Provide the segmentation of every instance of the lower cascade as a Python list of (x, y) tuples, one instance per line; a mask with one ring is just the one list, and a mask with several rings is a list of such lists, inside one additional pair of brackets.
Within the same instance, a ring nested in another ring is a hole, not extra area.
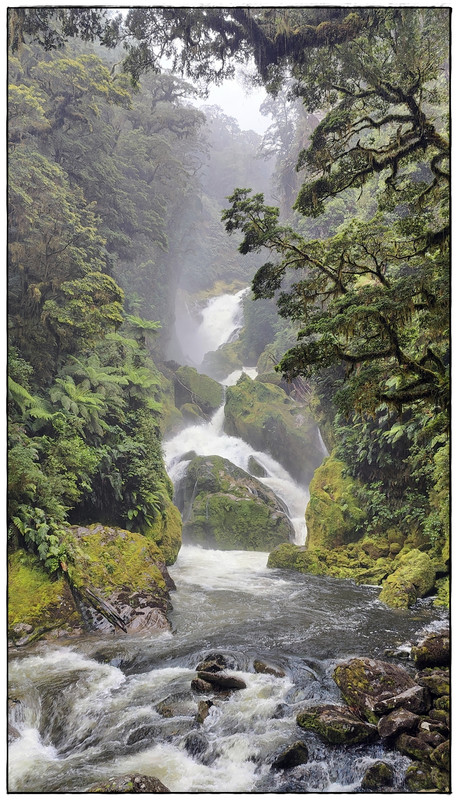
[[(358, 740), (343, 739), (342, 726), (354, 724), (340, 709), (345, 692), (333, 677), (338, 663), (358, 658), (358, 664), (388, 662), (404, 676), (398, 695), (417, 686), (414, 665), (407, 665), (406, 655), (420, 638), (441, 631), (446, 613), (424, 601), (417, 602), (414, 611), (388, 608), (378, 600), (379, 587), (267, 567), (268, 552), (205, 549), (185, 540), (175, 564), (168, 569), (177, 589), (172, 593), (171, 630), (152, 635), (113, 634), (82, 637), (63, 645), (44, 643), (12, 654), (9, 675), (10, 737), (9, 770), (10, 792), (87, 792), (125, 775), (153, 776), (172, 793), (254, 793), (359, 792), (369, 785), (371, 774), (390, 791), (404, 791), (406, 770), (411, 766), (407, 741), (404, 751), (385, 745), (391, 739), (377, 728), (377, 697), (371, 699), (370, 712), (356, 720), (362, 732)], [(220, 456), (251, 475), (255, 463), (258, 481), (277, 496), (291, 523), (295, 544), (304, 545), (307, 534), (304, 518), (309, 493), (271, 455), (224, 431), (224, 403), (207, 421), (183, 429), (164, 444), (166, 464), (177, 491), (194, 457)], [(229, 342), (239, 324), (243, 290), (228, 303), (224, 298), (209, 302), (195, 335), (195, 363), (200, 363), (209, 348)], [(417, 691), (410, 715), (419, 719), (428, 712)], [(421, 724), (409, 719), (402, 735), (415, 739), (414, 727)], [(223, 380), (226, 387), (237, 383), (241, 370)], [(221, 308), (229, 309), (224, 330), (219, 316)], [(248, 377), (255, 377), (255, 369), (243, 368)], [(215, 321), (212, 312), (220, 320), (214, 337)], [(327, 728), (319, 728), (334, 714)]]

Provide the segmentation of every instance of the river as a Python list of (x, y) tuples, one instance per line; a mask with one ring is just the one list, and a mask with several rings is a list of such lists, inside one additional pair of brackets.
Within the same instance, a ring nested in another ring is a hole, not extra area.
[[(9, 671), (9, 696), (21, 701), (13, 706), (11, 722), (21, 734), (9, 750), (9, 788), (11, 792), (30, 793), (85, 792), (98, 781), (132, 772), (157, 776), (173, 793), (332, 793), (357, 792), (364, 770), (381, 756), (395, 767), (395, 789), (400, 787), (409, 760), (377, 743), (352, 747), (327, 747), (312, 733), (301, 732), (294, 719), (301, 708), (322, 701), (338, 702), (340, 694), (331, 677), (337, 660), (355, 655), (384, 657), (386, 649), (399, 651), (400, 664), (408, 644), (416, 640), (422, 631), (437, 629), (445, 615), (424, 599), (409, 611), (389, 609), (378, 600), (379, 588), (339, 580), (266, 568), (267, 553), (205, 550), (185, 543), (174, 566), (169, 569), (178, 589), (173, 593), (172, 632), (152, 636), (90, 635), (63, 645), (40, 643), (12, 656)], [(250, 454), (255, 456), (268, 474), (263, 479), (287, 504), (298, 543), (305, 541), (304, 512), (308, 497), (307, 487), (299, 487), (268, 453), (258, 453), (240, 440), (223, 434), (221, 408), (207, 425), (190, 427), (166, 443), (165, 452), (170, 476), (178, 482), (187, 464), (179, 459), (190, 449), (202, 455), (221, 454), (246, 470)], [(213, 652), (223, 654), (248, 688), (216, 701), (202, 725), (196, 722), (197, 700), (190, 687), (198, 662)], [(287, 772), (271, 770), (273, 758), (296, 739), (304, 739), (309, 751), (308, 763)], [(240, 322), (241, 292), (236, 303), (229, 295), (219, 308), (233, 306), (217, 345), (226, 342)], [(212, 316), (209, 303), (202, 323), (193, 333), (205, 340), (197, 351), (202, 359), (211, 338)], [(256, 673), (252, 664), (258, 658), (283, 670), (284, 677)], [(236, 381), (235, 373), (225, 383)]]

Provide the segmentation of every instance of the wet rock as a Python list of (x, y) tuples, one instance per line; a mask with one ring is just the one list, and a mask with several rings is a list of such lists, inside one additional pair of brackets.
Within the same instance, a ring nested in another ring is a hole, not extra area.
[(355, 744), (370, 741), (377, 737), (377, 731), (376, 727), (362, 721), (346, 707), (330, 705), (327, 704), (308, 708), (299, 713), (295, 721), (304, 729), (314, 731), (325, 740), (333, 744)]
[(191, 541), (204, 547), (232, 550), (236, 549), (245, 550), (268, 551), (280, 543), (289, 541), (294, 535), (293, 526), (287, 515), (284, 504), (272, 491), (258, 480), (226, 459), (219, 456), (198, 456), (189, 464), (186, 475), (180, 483), (177, 493), (177, 502), (183, 513), (184, 526), (183, 533)]
[(450, 793), (450, 775), (449, 771), (444, 771), (435, 766), (433, 766), (431, 770), (431, 777), (435, 787), (436, 792), (441, 793)]
[(417, 714), (421, 714), (429, 710), (431, 706), (430, 696), (428, 690), (424, 687), (415, 685), (392, 697), (380, 700), (375, 703), (373, 708), (376, 714), (383, 714), (398, 708), (402, 708)]
[(144, 725), (131, 731), (127, 739), (127, 744), (130, 745), (145, 741), (152, 742), (157, 734), (158, 736), (158, 730), (156, 726)]
[[(422, 718), (419, 726), (419, 730), (427, 732), (436, 732), (446, 736), (449, 730), (447, 725), (443, 722), (433, 719), (429, 716), (430, 717), (424, 717)], [(430, 710), (430, 716), (432, 712)]]
[(215, 704), (210, 700), (200, 700), (198, 706), (198, 711), (196, 717), (197, 723), (202, 724), (208, 716), (210, 708)]
[[(337, 666), (334, 672), (333, 677), (340, 689), (345, 700), (349, 705), (358, 709), (370, 722), (377, 724), (379, 716), (388, 712), (404, 703), (396, 703), (394, 697), (416, 686), (409, 674), (402, 668), (391, 663), (367, 658), (354, 658)], [(393, 703), (383, 706), (381, 701), (391, 699)], [(407, 709), (415, 712), (416, 708)], [(424, 688), (416, 687), (423, 692)]]
[(262, 478), (267, 477), (268, 473), (264, 468), (257, 460), (254, 456), (250, 456), (248, 462), (248, 471), (254, 476), (258, 478)]
[(379, 599), (391, 607), (398, 608), (407, 608), (411, 605), (420, 597), (424, 597), (433, 587), (435, 582), (436, 572), (434, 565), (428, 554), (417, 549), (414, 549), (406, 553), (398, 555), (395, 562), (396, 569), (385, 579)]
[(192, 731), (185, 739), (185, 749), (191, 756), (195, 757), (199, 757), (207, 750), (208, 746), (208, 741), (204, 735), (196, 731)]
[(182, 366), (175, 372), (175, 404), (178, 409), (185, 404), (192, 404), (197, 407), (204, 416), (209, 418), (213, 412), (217, 410), (223, 402), (224, 395), (223, 386), (206, 375), (199, 374), (196, 369), (189, 366)]
[(160, 780), (154, 777), (144, 775), (133, 774), (123, 776), (110, 778), (106, 781), (97, 784), (87, 791), (93, 793), (169, 793), (170, 791)]
[(449, 770), (450, 766), (450, 742), (451, 741), (447, 740), (438, 745), (433, 751), (430, 755), (430, 759), (439, 767), (445, 770)]
[(220, 671), (215, 673), (210, 672), (198, 671), (198, 678), (206, 683), (211, 684), (212, 688), (220, 689), (224, 690), (228, 689), (233, 690), (240, 690), (246, 688), (246, 683), (241, 679)]
[(436, 709), (445, 711), (448, 713), (450, 710), (450, 695), (445, 695), (434, 700), (434, 706)]
[(196, 671), (202, 671), (214, 673), (219, 672), (228, 667), (229, 665), (228, 659), (222, 654), (214, 654), (216, 655), (211, 655), (199, 663), (196, 667)]
[(305, 763), (308, 761), (308, 750), (304, 742), (301, 741), (297, 741), (284, 750), (274, 761), (271, 766), (272, 769), (279, 770), (285, 770), (290, 769)]
[(421, 738), (412, 736), (406, 733), (402, 733), (395, 741), (395, 747), (402, 753), (418, 760), (425, 760), (429, 761), (429, 755), (433, 752), (433, 748), (428, 743), (424, 742)]
[(429, 712), (429, 718), (435, 721), (440, 722), (444, 724), (449, 731), (450, 729), (450, 717), (449, 713), (445, 710), (433, 708)]
[(393, 785), (394, 775), (392, 767), (385, 762), (381, 761), (377, 761), (366, 770), (362, 779), (361, 788), (366, 791), (376, 791), (384, 787)]
[(378, 732), (381, 738), (388, 738), (399, 734), (403, 732), (411, 731), (417, 728), (420, 722), (420, 717), (403, 708), (399, 708), (380, 719), (377, 726)]
[(20, 738), (20, 734), (19, 732), (15, 726), (8, 722), (7, 729), (7, 734), (8, 744), (10, 744)]
[(260, 660), (256, 659), (253, 663), (254, 669), (256, 673), (263, 674), (267, 674), (272, 675), (276, 677), (281, 678), (285, 677), (285, 672), (278, 668), (268, 664)]
[(450, 638), (449, 631), (443, 631), (429, 634), (415, 646), (412, 649), (411, 654), (418, 668), (448, 665), (450, 662)]
[(209, 682), (198, 678), (196, 678), (191, 681), (191, 686), (192, 690), (196, 692), (205, 694), (213, 691), (214, 689), (213, 685)]
[(427, 687), (431, 694), (438, 697), (450, 694), (450, 672), (448, 669), (434, 668), (427, 668), (419, 672), (415, 677), (415, 679), (419, 685)]
[(406, 769), (405, 782), (406, 787), (412, 792), (416, 792), (420, 793), (433, 791), (436, 787), (432, 777), (432, 771), (429, 766), (421, 764), (412, 764)]
[(438, 747), (440, 744), (444, 743), (446, 739), (440, 732), (436, 731), (428, 731), (420, 728), (416, 734), (417, 738), (434, 748)]

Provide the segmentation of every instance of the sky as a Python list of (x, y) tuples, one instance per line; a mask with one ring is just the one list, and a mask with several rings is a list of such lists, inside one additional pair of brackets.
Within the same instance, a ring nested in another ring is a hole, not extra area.
[(261, 135), (265, 133), (271, 122), (271, 115), (263, 116), (259, 111), (259, 107), (267, 95), (264, 89), (255, 87), (248, 92), (239, 80), (227, 80), (220, 86), (211, 88), (205, 104), (217, 105), (221, 107), (226, 115), (233, 117), (238, 121), (241, 130), (253, 130)]

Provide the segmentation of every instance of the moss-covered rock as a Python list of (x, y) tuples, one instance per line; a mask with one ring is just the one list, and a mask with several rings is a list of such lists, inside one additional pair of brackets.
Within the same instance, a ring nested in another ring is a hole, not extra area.
[(326, 704), (305, 709), (298, 714), (296, 720), (299, 726), (306, 730), (313, 731), (326, 741), (333, 744), (357, 744), (370, 741), (377, 737), (377, 731), (375, 727), (362, 721), (346, 707)]
[(64, 576), (52, 577), (46, 572), (38, 558), (21, 549), (12, 554), (8, 559), (8, 638), (17, 645), (24, 645), (50, 632), (67, 634), (81, 632), (82, 620), (67, 582)]
[(180, 366), (175, 373), (175, 404), (179, 409), (185, 404), (193, 404), (200, 408), (203, 415), (208, 417), (219, 408), (223, 401), (224, 395), (223, 387), (217, 382), (208, 376), (198, 373), (197, 370), (189, 366)]
[(267, 551), (279, 543), (288, 541), (295, 533), (285, 511), (285, 507), (272, 491), (255, 478), (222, 457), (217, 456), (201, 457), (196, 458), (190, 463), (186, 475), (177, 490), (177, 503), (182, 510), (184, 523), (183, 534), (190, 540), (203, 546), (229, 550), (233, 549)]
[(353, 707), (358, 709), (371, 723), (377, 724), (378, 720), (381, 715), (374, 710), (381, 701), (398, 695), (415, 686), (415, 682), (404, 669), (391, 663), (369, 658), (355, 658), (340, 664), (335, 668), (333, 675), (334, 680), (339, 687), (346, 702)]
[(155, 521), (145, 532), (146, 538), (152, 540), (159, 547), (161, 559), (167, 566), (175, 563), (177, 557), (182, 544), (182, 522), (181, 515), (178, 509), (171, 501), (167, 501), (165, 508)]
[(180, 412), (184, 420), (193, 424), (202, 424), (206, 421), (202, 411), (196, 404), (192, 403), (186, 403), (180, 407)]
[(93, 793), (169, 793), (170, 791), (159, 779), (146, 775), (133, 774), (110, 778), (97, 784), (87, 791)]
[(208, 352), (205, 356), (201, 366), (202, 370), (208, 375), (218, 381), (221, 381), (234, 371), (242, 368), (243, 364), (240, 356), (238, 347), (239, 343), (235, 341), (223, 345), (215, 351)]
[(228, 387), (226, 394), (225, 415), (225, 429), (228, 434), (240, 437), (257, 449), (267, 451), (290, 472), (299, 483), (308, 484), (315, 470), (323, 460), (323, 450), (317, 427), (307, 407), (296, 403), (280, 387), (254, 380), (243, 374), (235, 386)]
[(381, 761), (376, 761), (366, 770), (361, 782), (361, 790), (373, 792), (383, 788), (383, 787), (392, 785), (394, 780), (394, 775), (393, 768), (385, 762)]
[(305, 547), (296, 545), (289, 543), (279, 544), (269, 555), (267, 565), (269, 568), (292, 569), (300, 572), (318, 575), (324, 575), (328, 573), (325, 564), (321, 562), (314, 551), (308, 551)]
[(156, 544), (142, 535), (133, 532), (101, 525), (92, 525), (88, 527), (73, 526), (67, 531), (66, 546), (69, 554), (68, 577), (74, 594), (87, 625), (92, 629), (110, 631), (119, 628), (124, 631), (155, 630), (169, 629), (169, 625), (166, 614), (171, 606), (169, 592), (174, 586), (165, 566), (161, 551)]
[(357, 492), (358, 484), (351, 478), (344, 475), (344, 464), (331, 454), (316, 471), (310, 484), (310, 498), (306, 511), (306, 519), (308, 534), (307, 545), (310, 550), (315, 547), (334, 548), (356, 541), (362, 534), (356, 530), (366, 516), (364, 510), (360, 508), (357, 498)]
[(435, 590), (437, 591), (437, 595), (433, 602), (434, 606), (450, 608), (450, 580), (448, 576), (437, 579), (435, 586)]
[(448, 630), (444, 630), (437, 632), (432, 632), (427, 635), (412, 648), (411, 653), (416, 665), (420, 668), (448, 665), (450, 662), (450, 634)]
[(434, 587), (436, 571), (429, 555), (417, 549), (413, 549), (409, 552), (398, 556), (395, 563), (396, 567), (393, 573), (385, 579), (380, 596), (381, 601), (392, 607), (399, 608), (407, 608), (419, 598), (424, 596)]
[(423, 764), (412, 764), (406, 769), (405, 781), (406, 787), (412, 792), (421, 793), (434, 791), (436, 786), (431, 773), (431, 767)]

